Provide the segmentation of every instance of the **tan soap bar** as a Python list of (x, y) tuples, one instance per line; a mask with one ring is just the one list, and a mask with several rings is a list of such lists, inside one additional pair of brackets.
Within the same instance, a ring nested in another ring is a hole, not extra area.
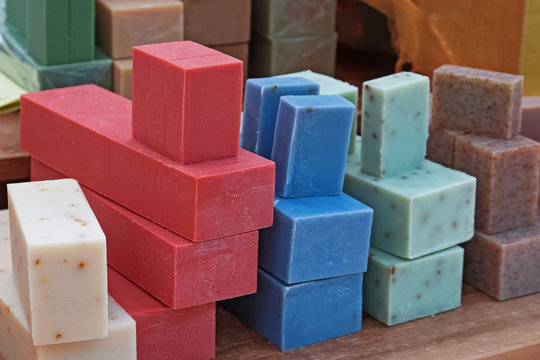
[(131, 100), (132, 94), (132, 59), (123, 59), (121, 60), (113, 60), (113, 88), (114, 92)]
[(454, 168), (454, 161), (455, 141), (457, 136), (463, 134), (463, 132), (454, 130), (450, 130), (442, 128), (437, 129), (430, 129), (430, 131), (427, 143), (427, 158), (432, 161), (439, 163), (447, 167)]
[(243, 61), (244, 80), (247, 78), (248, 70), (249, 42), (243, 42), (245, 43), (230, 44), (210, 46), (215, 50), (219, 51)]
[(127, 58), (132, 56), (132, 47), (140, 45), (167, 42), (184, 40), (184, 6), (179, 0), (96, 0), (96, 44), (108, 55), (114, 59)]

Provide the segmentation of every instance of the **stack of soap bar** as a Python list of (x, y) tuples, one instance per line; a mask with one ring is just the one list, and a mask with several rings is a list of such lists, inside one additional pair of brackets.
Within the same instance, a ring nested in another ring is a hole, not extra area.
[(540, 96), (536, 97), (523, 97), (522, 102), (522, 121), (521, 134), (532, 139), (536, 141), (540, 141)]
[(463, 134), (463, 131), (449, 130), (445, 128), (431, 128), (427, 144), (427, 153), (426, 155), (429, 160), (439, 163), (444, 166), (454, 168), (455, 156), (454, 157), (455, 151), (456, 137)]
[(334, 74), (337, 36), (334, 32), (337, 0), (255, 0), (253, 4), (253, 19), (250, 55), (250, 75), (255, 76), (269, 76), (308, 69), (330, 75)]

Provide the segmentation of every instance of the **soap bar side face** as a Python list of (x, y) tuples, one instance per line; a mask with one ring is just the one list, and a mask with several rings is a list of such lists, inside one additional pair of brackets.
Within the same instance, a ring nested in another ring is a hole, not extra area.
[(125, 59), (123, 60), (117, 60), (113, 61), (113, 88), (114, 92), (130, 100), (132, 96), (132, 59)]
[(6, 0), (5, 7), (6, 19), (6, 23), (10, 29), (10, 31), (16, 31), (20, 36), (24, 44), (26, 41), (26, 0), (23, 1), (19, 0)]
[(69, 62), (74, 63), (94, 60), (95, 36), (95, 0), (69, 0), (70, 21), (69, 22)]
[(536, 141), (540, 141), (540, 96), (534, 96), (529, 97), (523, 97), (522, 104), (522, 125), (520, 134)]
[(454, 167), (454, 158), (456, 137), (464, 133), (460, 131), (450, 130), (441, 128), (439, 129), (431, 129), (427, 143), (427, 159), (439, 163), (444, 166), (452, 168)]

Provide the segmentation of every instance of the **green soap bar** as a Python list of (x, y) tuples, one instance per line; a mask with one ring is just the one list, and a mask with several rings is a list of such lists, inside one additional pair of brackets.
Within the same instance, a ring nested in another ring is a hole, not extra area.
[(70, 19), (69, 26), (70, 32), (70, 56), (69, 61), (70, 63), (89, 61), (94, 59), (95, 37), (95, 0), (70, 0)]
[(370, 251), (368, 270), (364, 276), (363, 299), (364, 311), (389, 326), (433, 315), (460, 307), (462, 285), (464, 250), (460, 247), (456, 246), (413, 260), (405, 260), (376, 249), (372, 247)]
[(368, 81), (363, 84), (362, 107), (362, 133), (364, 137), (362, 144), (362, 170), (366, 173), (379, 177), (392, 176), (411, 169), (421, 167), (426, 154), (426, 146), (428, 135), (429, 95), (429, 78), (425, 76), (407, 72), (403, 72)]
[(422, 168), (411, 170), (395, 176), (381, 179), (361, 172), (360, 155), (357, 153), (349, 156), (343, 191), (374, 209), (374, 216), (371, 241), (371, 245), (397, 256), (412, 259), (470, 240), (474, 233), (474, 219), (476, 179), (464, 173), (450, 169), (428, 160), (424, 161)]
[(21, 39), (26, 39), (26, 4), (27, 0), (6, 0), (6, 23), (12, 33), (16, 34), (17, 37)]

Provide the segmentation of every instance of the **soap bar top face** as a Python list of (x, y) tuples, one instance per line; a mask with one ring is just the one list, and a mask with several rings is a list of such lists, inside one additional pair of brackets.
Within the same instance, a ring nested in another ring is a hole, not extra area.
[(271, 158), (277, 114), (281, 97), (288, 95), (319, 95), (319, 85), (312, 81), (302, 78), (289, 77), (285, 78), (270, 78), (248, 79), (246, 85), (244, 107), (244, 118), (242, 128), (242, 140), (241, 147), (247, 150), (269, 159)]
[(510, 139), (519, 134), (521, 126), (521, 105), (523, 89), (523, 76), (450, 65), (445, 65), (435, 70), (433, 79), (432, 122), (438, 126), (454, 130), (458, 130), (470, 133), (505, 139)]
[(327, 96), (285, 96), (281, 98), (278, 114), (272, 154), (272, 160), (276, 162), (276, 193), (283, 197), (293, 197), (339, 195), (342, 191), (350, 132), (355, 112), (354, 106), (348, 101), (339, 96), (333, 95)]
[(15, 279), (25, 311), (29, 318), (34, 345), (46, 345), (76, 341), (91, 340), (107, 336), (107, 296), (105, 235), (82, 193), (78, 183), (70, 178), (62, 180), (12, 184), (8, 184), (8, 197), (12, 243), (12, 257), (15, 268)]
[(429, 91), (429, 78), (418, 74), (403, 72), (365, 82), (363, 86), (362, 107), (362, 172), (381, 178), (395, 175), (411, 169), (421, 167), (426, 153), (426, 145), (428, 134)]
[(236, 156), (238, 154), (243, 80), (242, 61), (192, 42), (174, 42), (162, 44), (137, 47), (133, 48), (133, 136), (154, 150), (182, 164), (187, 164)]

